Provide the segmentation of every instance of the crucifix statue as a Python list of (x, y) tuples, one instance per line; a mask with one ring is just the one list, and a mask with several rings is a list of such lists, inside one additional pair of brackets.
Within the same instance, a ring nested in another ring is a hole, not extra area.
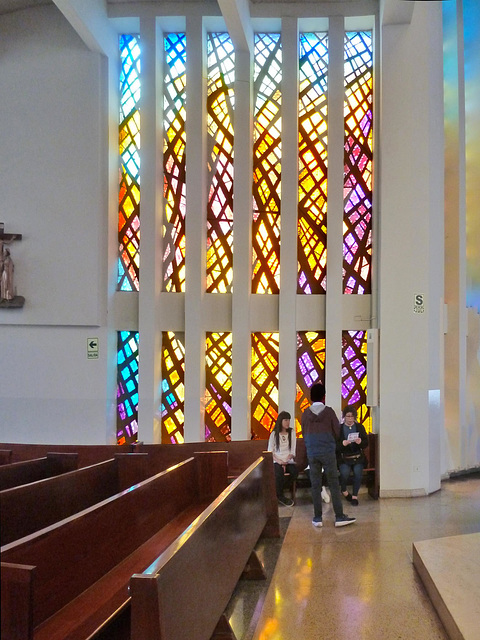
[(13, 307), (22, 307), (25, 301), (23, 297), (16, 295), (16, 289), (14, 285), (14, 264), (8, 247), (13, 241), (22, 239), (22, 234), (7, 234), (4, 230), (4, 223), (0, 223), (0, 307), (6, 308)]

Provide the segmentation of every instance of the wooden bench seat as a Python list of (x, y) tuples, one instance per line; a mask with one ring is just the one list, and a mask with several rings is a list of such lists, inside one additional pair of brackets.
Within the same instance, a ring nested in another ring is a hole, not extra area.
[(2, 525), (0, 529), (0, 542), (4, 545), (38, 531), (106, 499), (147, 478), (147, 454), (131, 454), (118, 454), (112, 459), (94, 465), (27, 484), (0, 491), (0, 512), (2, 516)]
[[(143, 573), (133, 575), (130, 583), (131, 601), (131, 640), (209, 640), (213, 637), (235, 638), (223, 613), (246, 566), (255, 566), (255, 577), (264, 576), (254, 553), (255, 545), (261, 535), (278, 535), (278, 512), (274, 489), (274, 478), (271, 453), (257, 460), (224, 490), (220, 496), (209, 505), (181, 537), (173, 542)], [(273, 509), (276, 517), (277, 534), (272, 526)]]
[(4, 490), (13, 487), (18, 486), (61, 474), (78, 468), (78, 454), (74, 453), (68, 453), (53, 452), (47, 453), (45, 457), (25, 461), (2, 465), (0, 467), (0, 490)]
[(202, 509), (221, 493), (227, 484), (226, 453), (214, 452), (199, 454), (63, 521), (1, 548), (1, 601), (2, 605), (1, 636), (3, 640), (72, 638), (85, 639), (98, 631), (114, 615), (128, 604), (128, 583), (131, 575), (142, 570), (191, 523)]

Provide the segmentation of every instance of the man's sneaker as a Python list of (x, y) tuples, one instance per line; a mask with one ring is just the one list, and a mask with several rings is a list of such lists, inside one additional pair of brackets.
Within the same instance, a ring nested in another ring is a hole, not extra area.
[(322, 486), (321, 495), (322, 500), (326, 503), (330, 503), (331, 499), (329, 494), (325, 486)]
[(293, 506), (294, 504), (293, 500), (290, 499), (284, 496), (282, 496), (277, 498), (279, 503), (285, 506)]
[(323, 525), (322, 518), (314, 517), (312, 521), (312, 524), (316, 527), (321, 528)]
[(352, 524), (356, 522), (356, 518), (352, 517), (348, 517), (347, 515), (343, 514), (342, 516), (338, 517), (336, 517), (335, 526), (335, 527), (339, 527), (346, 526)]

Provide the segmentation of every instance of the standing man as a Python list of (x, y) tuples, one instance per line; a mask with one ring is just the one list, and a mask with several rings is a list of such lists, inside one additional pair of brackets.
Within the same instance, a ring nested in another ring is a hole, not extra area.
[(325, 398), (325, 388), (323, 384), (317, 383), (312, 386), (310, 390), (311, 406), (303, 412), (301, 420), (302, 432), (305, 443), (310, 469), (310, 476), (312, 488), (312, 496), (314, 508), (314, 517), (311, 523), (317, 527), (322, 527), (322, 466), (325, 472), (329, 485), (335, 517), (335, 527), (345, 526), (354, 523), (356, 519), (345, 515), (343, 511), (336, 459), (336, 443), (340, 434), (340, 425), (334, 410), (324, 404)]

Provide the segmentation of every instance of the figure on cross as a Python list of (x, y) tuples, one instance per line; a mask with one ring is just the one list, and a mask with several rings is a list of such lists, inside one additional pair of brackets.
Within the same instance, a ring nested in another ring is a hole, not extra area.
[(16, 297), (16, 290), (14, 284), (14, 265), (8, 245), (17, 240), (21, 240), (22, 236), (21, 234), (6, 234), (4, 231), (4, 224), (0, 222), (0, 301), (13, 301)]

